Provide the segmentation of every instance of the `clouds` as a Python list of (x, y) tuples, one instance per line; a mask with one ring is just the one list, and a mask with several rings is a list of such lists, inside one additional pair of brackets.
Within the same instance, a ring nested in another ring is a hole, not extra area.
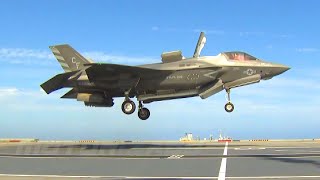
[(102, 62), (124, 64), (145, 64), (160, 61), (156, 58), (150, 57), (135, 57), (119, 55), (113, 55), (102, 52), (95, 51), (97, 52), (84, 52), (83, 54), (85, 57), (89, 57), (95, 61)]
[[(320, 89), (320, 85), (319, 87), (320, 80), (315, 79), (291, 78), (277, 77), (267, 81), (262, 81), (258, 84), (250, 86), (242, 87), (233, 91), (235, 95), (238, 99), (245, 100), (249, 100), (249, 104), (255, 101), (259, 101), (253, 105), (253, 107), (262, 105), (263, 108), (261, 110), (271, 113), (281, 112), (283, 116), (290, 116), (294, 115), (298, 113), (309, 113), (316, 112), (320, 110), (320, 95), (318, 92)], [(311, 114), (308, 115), (315, 117)]]
[(19, 92), (17, 88), (11, 88), (1, 87), (0, 90), (0, 97), (4, 97), (17, 95)]
[(54, 59), (54, 56), (48, 51), (35, 49), (19, 48), (0, 48), (0, 62), (11, 64), (33, 65), (43, 65), (47, 66), (48, 65), (52, 65), (53, 63), (52, 59)]
[(47, 111), (45, 112), (52, 111), (62, 111), (79, 110), (79, 107), (75, 106), (67, 102), (61, 104), (57, 101), (64, 92), (54, 93), (49, 96), (42, 90), (26, 89), (14, 87), (0, 87), (0, 104), (5, 105), (4, 109), (12, 112), (36, 112)]
[(313, 52), (317, 52), (320, 50), (316, 48), (296, 48), (297, 53), (298, 52), (309, 53)]
[(310, 79), (298, 77), (277, 77), (266, 81), (262, 81), (258, 84), (255, 84), (251, 86), (242, 87), (233, 91), (238, 96), (242, 98), (249, 99), (261, 99), (258, 101), (263, 101), (262, 104), (276, 104), (279, 108), (282, 106), (290, 107), (297, 106), (308, 106), (310, 105), (320, 110), (320, 94), (317, 92), (320, 91), (320, 79)]
[[(48, 95), (38, 89), (28, 89), (13, 87), (0, 87), (0, 100), (2, 116), (6, 117), (7, 115), (15, 122), (21, 122), (32, 117), (36, 114), (38, 121), (42, 120), (39, 126), (43, 126), (63, 124), (63, 128), (65, 132), (65, 138), (70, 137), (69, 132), (81, 128), (86, 131), (87, 136), (100, 137), (97, 133), (97, 128), (100, 133), (115, 134), (116, 138), (123, 138), (141, 135), (140, 139), (148, 139), (152, 133), (154, 138), (159, 138), (156, 134), (162, 131), (174, 133), (188, 131), (193, 132), (201, 130), (206, 133), (211, 128), (228, 129), (229, 132), (239, 128), (243, 130), (247, 127), (246, 123), (255, 128), (255, 130), (276, 126), (280, 128), (290, 124), (290, 127), (297, 127), (305, 125), (299, 119), (303, 118), (308, 120), (309, 123), (316, 125), (317, 113), (320, 109), (320, 95), (318, 95), (320, 80), (314, 79), (305, 80), (301, 78), (285, 77), (280, 77), (249, 86), (233, 89), (231, 96), (232, 100), (235, 105), (235, 111), (232, 113), (226, 113), (223, 107), (226, 102), (224, 91), (205, 100), (200, 99), (199, 97), (151, 103), (146, 105), (151, 111), (151, 118), (146, 122), (142, 122), (137, 118), (136, 114), (129, 116), (123, 114), (119, 108), (124, 98), (119, 98), (115, 99), (115, 105), (111, 108), (95, 108), (85, 107), (82, 102), (77, 102), (76, 100), (58, 99), (68, 90), (61, 90)], [(34, 129), (37, 138), (42, 138), (41, 134), (37, 134)], [(85, 137), (81, 131), (78, 136)], [(255, 134), (254, 137), (259, 137), (259, 134)], [(150, 129), (158, 129), (151, 132)], [(228, 124), (234, 125), (230, 128)], [(207, 126), (214, 123), (214, 126)], [(30, 123), (28, 119), (25, 123)], [(237, 134), (238, 137), (242, 135)]]
[(203, 32), (207, 34), (216, 35), (224, 35), (226, 31), (218, 29), (199, 28), (191, 29), (193, 28), (186, 28), (168, 27), (164, 27), (154, 26), (150, 28), (152, 29), (150, 30), (157, 32), (171, 32), (188, 33), (198, 33)]
[(254, 36), (263, 36), (267, 33), (264, 32), (260, 32), (262, 31), (258, 32), (260, 31), (246, 31), (242, 32), (239, 32), (239, 36), (243, 37)]
[(206, 29), (193, 29), (193, 32), (198, 33), (203, 32), (207, 34), (220, 35), (224, 35), (225, 33), (225, 31), (221, 30)]
[(267, 32), (254, 30), (253, 28), (253, 30), (235, 31), (226, 30), (222, 28), (212, 28), (208, 27), (204, 28), (186, 28), (172, 27), (168, 27), (152, 26), (151, 29), (153, 31), (173, 32), (181, 32), (179, 33), (186, 32), (191, 32), (196, 33), (205, 32), (206, 34), (217, 35), (227, 35), (231, 36), (248, 37), (263, 37), (263, 36), (271, 38), (271, 37), (275, 38), (286, 39), (293, 37), (295, 37), (294, 36), (290, 34), (276, 33)]
[(55, 57), (47, 51), (41, 50), (32, 49), (20, 48), (0, 48), (0, 57), (3, 58), (29, 58), (46, 59), (52, 59)]
[[(53, 55), (50, 51), (44, 50), (33, 49), (23, 48), (0, 48), (0, 62), (2, 62), (10, 64), (31, 65), (46, 66), (50, 66), (58, 63), (55, 59)], [(86, 57), (90, 58), (97, 62), (115, 63), (124, 64), (138, 64), (156, 62), (158, 61), (157, 58), (151, 57), (134, 57), (123, 55), (115, 55), (97, 51), (91, 51), (87, 52), (79, 52)]]
[(42, 96), (46, 93), (41, 90), (37, 91), (28, 89), (27, 90), (23, 89), (20, 89), (16, 87), (0, 87), (0, 100), (4, 100), (4, 99), (8, 100), (13, 100), (18, 97), (27, 96), (29, 98), (41, 97)]
[[(303, 110), (310, 111), (320, 110), (320, 95), (318, 92), (320, 89), (320, 79), (309, 79), (289, 77), (275, 77), (275, 78), (265, 81), (253, 85), (232, 89), (231, 97), (237, 108), (242, 109), (237, 112), (240, 113), (246, 113), (250, 112), (256, 114), (260, 114), (261, 112), (270, 113), (280, 110), (283, 111), (281, 107), (287, 107), (284, 111), (292, 113), (300, 107), (307, 107)], [(38, 89), (26, 89), (14, 87), (0, 87), (0, 100), (9, 100), (13, 103), (20, 101), (21, 107), (26, 107), (26, 102), (28, 108), (37, 109), (37, 108), (51, 110), (54, 106), (61, 107), (61, 103), (65, 106), (78, 109), (83, 107), (83, 104), (75, 101), (76, 100), (58, 100), (67, 90), (61, 90), (49, 95)], [(165, 101), (157, 103), (152, 103), (147, 106), (155, 106), (154, 111), (160, 113), (178, 114), (184, 112), (191, 114), (196, 114), (201, 108), (202, 114), (210, 114), (213, 112), (217, 114), (224, 113), (223, 106), (226, 103), (225, 92), (223, 91), (203, 101), (197, 97), (189, 99), (185, 99), (169, 101)], [(121, 104), (121, 97), (116, 103)], [(207, 109), (208, 105), (212, 108)]]
[[(130, 137), (129, 132), (136, 135), (145, 133), (156, 134), (162, 131), (171, 132), (178, 132), (202, 130), (207, 131), (213, 128), (232, 129), (247, 127), (246, 123), (254, 127), (269, 127), (276, 124), (280, 127), (289, 124), (296, 127), (304, 125), (298, 119), (305, 118), (311, 123), (317, 125), (317, 113), (320, 109), (320, 94), (318, 94), (320, 81), (316, 78), (308, 78), (318, 75), (318, 69), (301, 71), (294, 76), (290, 75), (291, 71), (278, 77), (254, 85), (233, 89), (231, 96), (232, 100), (235, 105), (235, 111), (231, 114), (224, 112), (224, 105), (226, 101), (224, 91), (205, 100), (198, 97), (176, 100), (151, 103), (146, 105), (151, 111), (151, 118), (146, 122), (141, 122), (135, 114), (129, 116), (122, 114), (120, 106), (124, 98), (115, 98), (115, 106), (111, 108), (95, 108), (85, 107), (82, 102), (60, 98), (67, 90), (61, 90), (48, 95), (39, 90), (39, 85), (44, 81), (59, 72), (51, 68), (54, 63), (58, 68), (59, 65), (49, 51), (44, 50), (11, 48), (2, 48), (0, 61), (13, 64), (17, 63), (21, 65), (33, 63), (39, 66), (32, 65), (36, 70), (29, 70), (19, 69), (18, 75), (11, 75), (10, 84), (6, 84), (6, 78), (0, 83), (0, 114), (16, 123), (25, 121), (29, 123), (29, 119), (33, 119), (33, 126), (37, 126), (39, 122), (43, 120), (41, 127), (45, 128), (53, 124), (63, 124), (66, 134), (72, 129), (86, 128), (90, 126), (91, 130), (88, 134), (95, 135), (98, 123), (102, 134), (107, 131), (115, 134), (119, 133), (123, 137)], [(100, 51), (80, 52), (85, 56), (101, 62), (132, 64), (141, 64), (158, 62), (157, 58), (149, 57), (135, 57), (123, 55), (115, 55)], [(9, 71), (17, 71), (17, 66), (12, 66)], [(9, 130), (14, 125), (7, 125)], [(46, 69), (42, 65), (51, 66)], [(150, 129), (157, 129), (151, 133)], [(38, 64), (40, 62), (49, 64)], [(46, 75), (48, 70), (52, 71)], [(228, 124), (234, 125), (230, 128)], [(84, 133), (79, 131), (79, 135)], [(41, 133), (37, 137), (41, 138)], [(8, 119), (7, 124), (11, 123)], [(117, 127), (118, 131), (113, 129)]]

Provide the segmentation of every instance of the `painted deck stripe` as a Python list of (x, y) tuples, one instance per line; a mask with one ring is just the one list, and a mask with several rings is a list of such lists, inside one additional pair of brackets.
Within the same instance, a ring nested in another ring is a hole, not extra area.
[[(220, 169), (219, 171), (218, 180), (225, 180), (226, 173), (227, 159), (226, 157), (225, 157), (223, 158), (222, 159)], [(224, 155), (222, 156), (227, 156), (228, 146), (228, 142), (226, 142), (223, 154)]]
[(87, 175), (79, 176), (75, 176), (57, 175), (33, 175), (7, 174), (0, 174), (0, 177), (35, 177), (54, 178), (107, 178), (126, 179), (167, 179), (171, 178), (178, 179), (217, 179), (217, 177), (179, 177), (172, 176), (174, 177), (166, 176), (149, 176), (143, 177), (145, 176), (85, 176)]
[(183, 157), (185, 155), (172, 155), (167, 158), (169, 159), (178, 159)]
[(306, 178), (304, 179), (309, 178), (313, 179), (316, 178), (320, 178), (320, 176), (258, 176), (252, 177), (248, 176), (250, 177), (227, 177), (227, 179), (297, 179)]
[[(141, 176), (88, 176), (84, 175), (80, 176), (76, 176), (58, 175), (32, 175), (14, 174), (0, 174), (0, 177), (35, 177), (54, 178), (113, 178), (132, 179), (166, 179), (170, 178), (179, 179), (217, 179), (217, 177), (192, 177), (170, 176), (150, 176), (152, 177), (145, 176), (147, 177)], [(228, 179), (289, 179), (314, 178), (320, 178), (320, 176), (309, 176), (305, 175), (307, 176), (263, 176), (235, 177), (225, 177)]]

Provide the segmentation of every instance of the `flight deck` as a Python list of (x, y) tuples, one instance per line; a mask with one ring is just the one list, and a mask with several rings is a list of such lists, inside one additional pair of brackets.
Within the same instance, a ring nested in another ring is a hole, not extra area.
[(207, 179), (320, 179), (320, 140), (312, 139), (313, 140), (277, 141), (249, 141), (227, 142), (180, 142), (176, 141), (164, 142), (166, 141), (114, 142), (109, 141), (101, 142), (94, 141), (60, 142), (49, 142), (5, 143), (0, 143), (0, 179), (41, 179), (45, 178), (52, 179), (82, 179), (90, 178), (115, 179)]

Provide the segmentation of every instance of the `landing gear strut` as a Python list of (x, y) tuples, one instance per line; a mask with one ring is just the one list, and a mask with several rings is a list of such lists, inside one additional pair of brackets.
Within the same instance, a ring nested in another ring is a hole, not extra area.
[(122, 109), (123, 113), (124, 113), (128, 115), (134, 113), (134, 112), (136, 108), (136, 106), (134, 102), (130, 100), (129, 95), (129, 93), (127, 92), (125, 92), (125, 100), (122, 104)]
[(231, 100), (230, 95), (230, 89), (226, 89), (227, 95), (227, 101), (228, 101), (225, 105), (225, 110), (230, 113), (231, 112), (234, 110), (234, 105), (232, 104), (230, 98)]
[(144, 108), (142, 103), (140, 100), (139, 102), (138, 117), (142, 120), (147, 120), (150, 116), (150, 111), (146, 108)]

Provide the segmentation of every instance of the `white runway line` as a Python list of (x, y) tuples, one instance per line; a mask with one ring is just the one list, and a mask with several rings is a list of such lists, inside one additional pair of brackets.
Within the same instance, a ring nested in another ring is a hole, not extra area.
[[(50, 178), (75, 178), (79, 179), (80, 178), (106, 178), (125, 179), (166, 179), (170, 178), (179, 179), (219, 179), (216, 177), (196, 177), (191, 176), (187, 177), (177, 176), (150, 176), (142, 177), (144, 176), (93, 176), (85, 175), (81, 176), (63, 175), (32, 175), (14, 174), (0, 174), (0, 177), (31, 177)], [(254, 176), (248, 177), (225, 177), (228, 179), (299, 179), (303, 178), (308, 179), (315, 179), (315, 178), (319, 179), (320, 177), (320, 176)]]
[(149, 150), (195, 150), (193, 149), (200, 150), (219, 150), (223, 148), (215, 147), (183, 147), (173, 148), (169, 148), (165, 147), (167, 148), (144, 148), (144, 149), (140, 148), (132, 148), (130, 149), (139, 150), (146, 150), (146, 149)]
[(318, 178), (316, 179), (320, 178), (320, 176), (260, 176), (252, 177), (248, 176), (250, 177), (227, 177), (227, 179), (302, 179), (300, 178), (309, 179), (313, 179)]
[(142, 176), (87, 176), (85, 175), (81, 176), (77, 176), (59, 175), (31, 175), (13, 174), (0, 174), (0, 177), (32, 177), (51, 178), (90, 178), (101, 178), (120, 179), (170, 179), (168, 178), (181, 179), (217, 179), (217, 177), (184, 177), (176, 176), (178, 177), (172, 176), (144, 176), (146, 177)]
[(243, 151), (248, 150), (264, 150), (267, 148), (234, 148), (234, 150), (239, 150)]
[(320, 151), (310, 151), (308, 152), (316, 153), (320, 153)]
[(167, 158), (169, 159), (178, 159), (183, 157), (185, 155), (172, 155)]
[[(227, 159), (226, 157), (224, 158), (222, 158), (221, 164), (219, 172), (218, 180), (225, 180), (226, 173)], [(227, 156), (228, 146), (228, 142), (226, 142), (224, 150), (223, 155), (224, 156)]]

